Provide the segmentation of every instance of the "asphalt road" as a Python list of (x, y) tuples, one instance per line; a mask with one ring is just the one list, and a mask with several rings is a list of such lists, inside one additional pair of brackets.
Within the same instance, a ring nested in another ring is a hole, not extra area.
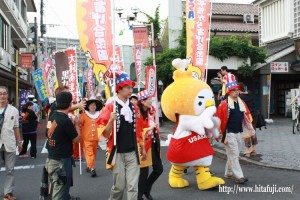
[[(168, 176), (170, 165), (165, 159), (165, 154), (167, 147), (162, 147), (163, 153), (164, 172), (154, 185), (151, 193), (155, 200), (176, 200), (189, 199), (193, 200), (204, 199), (231, 199), (256, 200), (260, 199), (267, 200), (285, 200), (300, 199), (300, 176), (299, 172), (259, 167), (254, 165), (242, 165), (245, 176), (249, 178), (249, 182), (243, 185), (237, 185), (231, 180), (226, 180), (226, 187), (203, 191), (198, 190), (194, 173), (192, 168), (188, 169), (188, 173), (184, 176), (190, 183), (189, 187), (181, 189), (173, 189), (168, 186)], [(105, 157), (104, 152), (99, 148), (96, 164), (96, 169), (98, 176), (92, 179), (84, 170), (85, 166), (83, 162), (83, 174), (79, 176), (79, 162), (77, 162), (77, 166), (74, 170), (74, 186), (71, 190), (71, 195), (78, 196), (83, 200), (100, 200), (108, 199), (112, 183), (111, 171), (105, 170)], [(16, 164), (17, 169), (15, 170), (16, 184), (14, 195), (20, 200), (38, 200), (42, 173), (42, 168), (46, 160), (47, 154), (38, 154), (37, 159), (23, 158), (18, 158)], [(215, 157), (211, 169), (217, 177), (223, 177), (225, 161)], [(5, 175), (4, 166), (2, 162), (0, 174), (0, 198), (3, 198), (3, 187)], [(289, 192), (278, 192), (272, 194), (271, 189), (286, 189)], [(41, 152), (43, 144), (41, 140), (38, 143), (38, 152)], [(269, 192), (257, 192), (266, 190), (269, 185)], [(256, 187), (256, 192), (250, 192), (251, 189)], [(288, 188), (279, 188), (281, 187), (290, 187)]]

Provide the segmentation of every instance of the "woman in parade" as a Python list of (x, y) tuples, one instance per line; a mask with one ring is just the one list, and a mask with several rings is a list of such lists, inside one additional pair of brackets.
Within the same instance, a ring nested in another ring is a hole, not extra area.
[(75, 123), (76, 125), (76, 130), (81, 132), (81, 136), (83, 141), (83, 148), (85, 155), (87, 166), (86, 170), (91, 174), (91, 177), (96, 177), (97, 175), (95, 169), (95, 161), (97, 153), (98, 142), (98, 138), (96, 122), (98, 119), (100, 115), (100, 111), (102, 107), (102, 103), (98, 100), (94, 98), (89, 99), (86, 103), (85, 111), (81, 113)]
[[(152, 100), (148, 91), (149, 90), (145, 90), (138, 93), (138, 104), (137, 104), (139, 108), (137, 114), (137, 134), (142, 136), (145, 143), (145, 147), (147, 155), (145, 161), (141, 161), (140, 168), (141, 166), (140, 172), (138, 190), (138, 200), (143, 199), (143, 194), (148, 200), (152, 200), (153, 198), (150, 193), (151, 190), (154, 183), (162, 173), (163, 169), (160, 152), (160, 139), (159, 132), (157, 126), (155, 122), (155, 110), (152, 104)], [(149, 171), (149, 166), (153, 167), (152, 173), (148, 177)]]
[(29, 141), (30, 141), (31, 146), (30, 151), (31, 158), (36, 158), (37, 151), (36, 146), (37, 137), (36, 126), (36, 121), (37, 117), (33, 109), (34, 104), (30, 101), (29, 100), (22, 108), (22, 130), (23, 138), (24, 142), (23, 143), (22, 150), (19, 155), (20, 158), (24, 158), (28, 157), (27, 153), (27, 149)]

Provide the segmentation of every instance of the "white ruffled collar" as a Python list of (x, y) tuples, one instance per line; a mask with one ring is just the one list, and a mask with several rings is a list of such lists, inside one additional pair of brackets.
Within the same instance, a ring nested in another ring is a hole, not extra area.
[(97, 119), (99, 117), (100, 113), (100, 111), (97, 111), (93, 114), (89, 113), (89, 111), (84, 112), (88, 115), (87, 116), (91, 118), (92, 119)]

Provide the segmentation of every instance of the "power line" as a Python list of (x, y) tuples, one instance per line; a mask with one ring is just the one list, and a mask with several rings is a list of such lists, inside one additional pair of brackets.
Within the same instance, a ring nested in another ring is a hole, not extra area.
[(68, 28), (66, 27), (75, 26), (73, 25), (68, 25), (64, 24), (63, 20), (61, 19), (59, 15), (53, 7), (49, 4), (47, 4), (47, 7), (50, 8), (57, 18), (61, 24), (46, 24), (49, 25), (51, 27), (59, 26), (63, 27), (71, 34), (75, 37), (77, 38), (79, 36), (76, 34)]

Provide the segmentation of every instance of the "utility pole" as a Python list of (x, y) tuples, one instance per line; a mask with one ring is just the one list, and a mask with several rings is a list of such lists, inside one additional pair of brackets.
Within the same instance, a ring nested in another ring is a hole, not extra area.
[(18, 72), (19, 68), (18, 70), (19, 66), (19, 50), (16, 50), (16, 56), (15, 54), (16, 58), (16, 92), (15, 105), (18, 106), (19, 106), (19, 74)]
[(34, 17), (34, 28), (35, 26), (34, 35), (34, 46), (35, 52), (34, 50), (35, 56), (35, 70), (38, 69), (38, 56), (37, 52), (38, 44), (38, 32), (37, 19), (38, 18)]
[(43, 0), (41, 0), (40, 9), (40, 28), (41, 38), (43, 38), (43, 36), (46, 32), (46, 26), (43, 22), (44, 10), (44, 5)]

